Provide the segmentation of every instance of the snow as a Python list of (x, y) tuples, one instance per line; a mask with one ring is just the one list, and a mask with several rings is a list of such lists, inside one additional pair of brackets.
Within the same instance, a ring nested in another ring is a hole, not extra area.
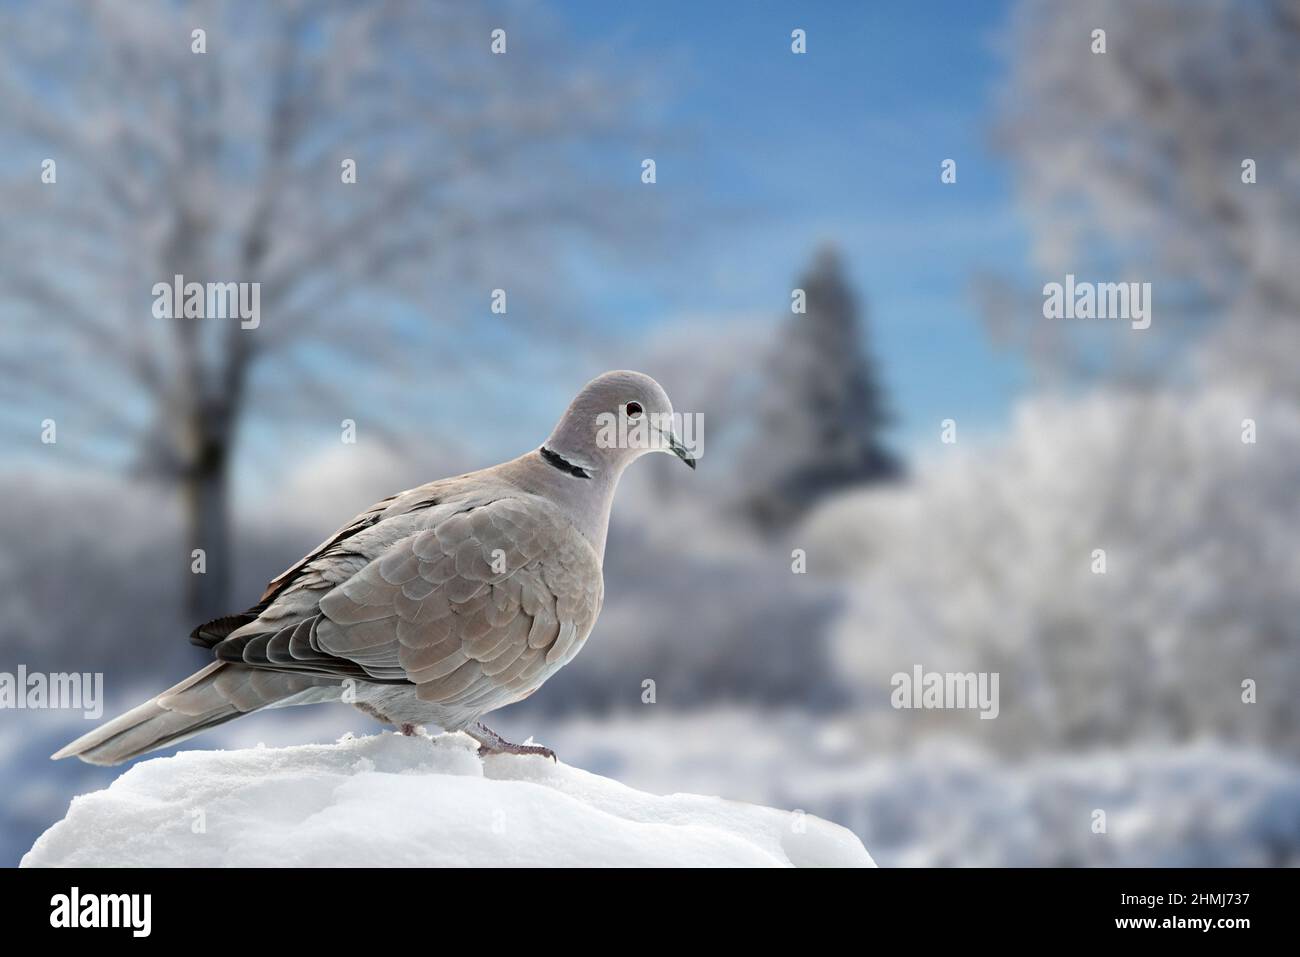
[[(546, 724), (547, 742), (572, 761), (649, 791), (668, 786), (708, 793), (724, 793), (755, 803), (798, 808), (848, 826), (863, 840), (880, 866), (1097, 867), (1300, 866), (1300, 765), (1239, 742), (1204, 740), (1183, 745), (1169, 743), (1046, 754), (1000, 755), (958, 736), (929, 738), (902, 752), (862, 747), (862, 740), (887, 737), (858, 718), (728, 708), (682, 714), (664, 710)], [(888, 712), (880, 721), (900, 738), (899, 712)], [(1094, 830), (1098, 809), (1106, 813), (1105, 833)], [(503, 714), (501, 732), (515, 730)]]
[(497, 755), (479, 759), (474, 741), (459, 733), (428, 737), (387, 734), (343, 738), (335, 744), (224, 751), (190, 751), (133, 765), (106, 789), (74, 798), (66, 816), (42, 835), (21, 862), (27, 866), (874, 866), (871, 857), (851, 831), (809, 815), (691, 794), (659, 796), (541, 757)]

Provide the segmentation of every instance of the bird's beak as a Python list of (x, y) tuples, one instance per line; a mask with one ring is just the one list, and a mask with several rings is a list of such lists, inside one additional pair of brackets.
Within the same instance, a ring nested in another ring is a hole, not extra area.
[(693, 470), (696, 469), (696, 458), (691, 454), (678, 437), (674, 434), (669, 434), (668, 441), (669, 450), (679, 458), (689, 467)]

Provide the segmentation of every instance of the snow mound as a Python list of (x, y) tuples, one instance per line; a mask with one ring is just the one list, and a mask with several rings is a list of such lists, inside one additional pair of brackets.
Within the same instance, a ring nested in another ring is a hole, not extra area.
[(66, 817), (44, 833), (20, 862), (26, 866), (874, 866), (870, 856), (851, 831), (811, 816), (699, 795), (657, 796), (631, 789), (615, 781), (539, 757), (495, 755), (480, 760), (474, 742), (462, 733), (423, 737), (388, 734), (343, 738), (337, 744), (227, 751), (189, 751), (136, 764), (105, 789), (73, 799)]

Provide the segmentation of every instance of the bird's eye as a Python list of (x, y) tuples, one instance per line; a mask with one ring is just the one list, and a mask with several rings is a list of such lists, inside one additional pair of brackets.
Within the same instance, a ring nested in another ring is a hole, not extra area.
[(636, 401), (632, 401), (627, 403), (625, 407), (627, 416), (628, 418), (633, 419), (638, 417), (644, 412), (642, 405)]

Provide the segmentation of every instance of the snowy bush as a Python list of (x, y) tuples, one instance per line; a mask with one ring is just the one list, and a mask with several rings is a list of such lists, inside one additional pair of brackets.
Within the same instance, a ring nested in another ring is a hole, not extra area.
[[(1006, 749), (1119, 742), (1139, 737), (1182, 740), (1202, 731), (1296, 750), (1295, 725), (1300, 662), (1294, 652), (1295, 621), (1300, 620), (1300, 511), (1300, 413), (1289, 403), (1236, 389), (1140, 395), (1099, 392), (1080, 399), (1034, 399), (1022, 404), (1006, 442), (996, 449), (950, 447), (922, 468), (909, 488), (843, 496), (817, 513), (805, 529), (810, 552), (835, 569), (850, 598), (835, 628), (834, 652), (868, 708), (888, 707), (889, 677), (918, 663), (937, 671), (987, 670), (1001, 673), (1002, 717), (972, 724), (963, 713), (928, 712), (927, 723), (966, 730)], [(1244, 680), (1258, 682), (1258, 704), (1243, 704)], [(1242, 421), (1255, 419), (1259, 440), (1243, 444)], [(1104, 550), (1105, 572), (1097, 573), (1099, 550)]]

